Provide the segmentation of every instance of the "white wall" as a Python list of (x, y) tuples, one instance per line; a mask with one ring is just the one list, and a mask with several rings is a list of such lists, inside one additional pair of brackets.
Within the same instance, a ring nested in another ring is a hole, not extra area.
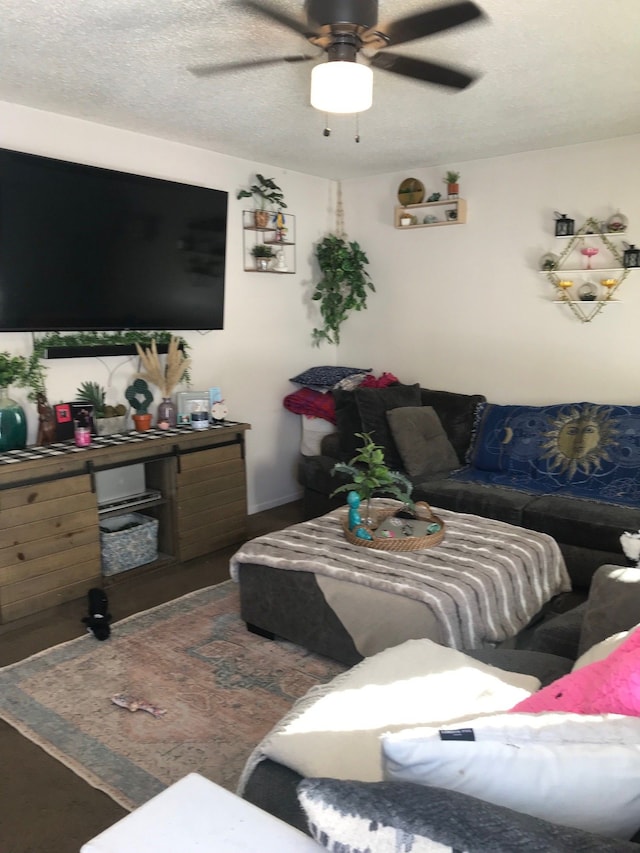
[[(287, 378), (308, 366), (335, 362), (395, 372), (404, 382), (418, 381), (429, 387), (484, 393), (495, 402), (544, 402), (578, 400), (636, 403), (640, 397), (635, 343), (640, 322), (640, 271), (631, 273), (618, 293), (622, 304), (610, 305), (592, 323), (580, 324), (566, 308), (551, 304), (552, 288), (536, 270), (542, 254), (562, 248), (553, 236), (554, 209), (575, 217), (578, 226), (589, 215), (602, 219), (619, 209), (629, 217), (629, 240), (640, 244), (640, 173), (635, 169), (640, 136), (460, 164), (451, 162), (438, 169), (404, 169), (394, 174), (343, 182), (346, 230), (367, 251), (377, 292), (369, 297), (369, 308), (346, 321), (339, 350), (311, 347), (311, 331), (319, 316), (309, 299), (314, 280), (313, 244), (333, 226), (335, 187), (328, 181), (87, 122), (0, 102), (0, 146), (221, 189), (229, 192), (225, 329), (204, 335), (176, 330), (192, 345), (194, 390), (220, 385), (233, 418), (253, 424), (248, 436), (249, 509), (254, 512), (295, 499), (300, 493), (295, 476), (301, 419), (283, 409), (282, 398), (295, 389)], [(241, 214), (244, 204), (234, 198), (238, 188), (248, 184), (257, 170), (272, 176), (284, 190), (290, 211), (297, 216), (297, 275), (267, 276), (243, 272)], [(449, 168), (461, 169), (461, 195), (468, 200), (468, 224), (403, 232), (392, 227), (398, 184), (409, 175), (422, 179), (428, 192), (446, 192), (441, 176)], [(50, 361), (46, 388), (51, 402), (72, 399), (81, 380), (92, 379), (113, 387), (108, 396), (120, 397), (134, 374), (136, 360), (111, 358)], [(21, 354), (31, 351), (30, 334), (0, 334), (0, 349)], [(30, 441), (35, 440), (36, 414), (20, 389), (13, 389), (12, 395), (24, 404), (30, 418)]]
[[(540, 258), (547, 250), (559, 253), (567, 244), (554, 236), (554, 209), (576, 219), (576, 229), (591, 215), (601, 221), (619, 209), (629, 218), (628, 242), (640, 244), (640, 137), (632, 136), (608, 141), (463, 163), (448, 163), (437, 169), (404, 169), (393, 174), (343, 183), (347, 232), (367, 252), (377, 293), (370, 295), (368, 309), (348, 320), (341, 335), (338, 363), (391, 371), (405, 382), (419, 381), (428, 387), (486, 394), (492, 401), (540, 403), (587, 400), (598, 402), (639, 403), (640, 270), (631, 272), (615, 295), (622, 303), (609, 305), (590, 323), (580, 323), (566, 306), (552, 305), (553, 289), (537, 271)], [(447, 191), (441, 180), (446, 168), (461, 170), (460, 195), (468, 201), (468, 224), (406, 231), (393, 229), (393, 209), (399, 184), (409, 175), (421, 179), (429, 193)]]
[[(0, 102), (0, 146), (8, 148), (229, 191), (225, 329), (204, 334), (175, 330), (192, 346), (192, 390), (221, 386), (231, 417), (252, 424), (247, 440), (249, 511), (254, 512), (295, 499), (300, 492), (294, 473), (300, 434), (300, 418), (283, 409), (282, 398), (295, 389), (287, 378), (314, 364), (334, 362), (333, 350), (319, 351), (311, 345), (311, 330), (317, 322), (307, 298), (312, 286), (312, 247), (330, 225), (328, 211), (332, 194), (331, 182), (309, 176), (58, 115)], [(297, 275), (261, 275), (243, 272), (241, 213), (248, 200), (236, 201), (236, 191), (252, 182), (256, 171), (272, 176), (283, 189), (291, 213), (297, 216)], [(74, 399), (79, 382), (91, 379), (109, 387), (108, 402), (123, 400), (123, 393), (136, 371), (137, 358), (47, 360), (47, 391), (50, 402)], [(25, 355), (31, 351), (30, 334), (0, 333), (0, 349)], [(25, 407), (29, 418), (29, 442), (35, 442), (37, 419), (34, 405), (26, 401), (26, 392), (12, 388), (12, 396)]]

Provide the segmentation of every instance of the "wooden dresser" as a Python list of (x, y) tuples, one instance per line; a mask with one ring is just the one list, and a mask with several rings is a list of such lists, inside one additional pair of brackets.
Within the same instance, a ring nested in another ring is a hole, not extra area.
[[(2, 624), (82, 596), (92, 586), (106, 586), (116, 580), (101, 576), (100, 519), (137, 511), (158, 518), (158, 561), (139, 568), (182, 562), (244, 540), (247, 532), (245, 433), (249, 424), (227, 422), (200, 431), (184, 425), (164, 431), (155, 429), (112, 436), (94, 437), (89, 448), (76, 448), (72, 441), (0, 454), (0, 620)], [(100, 472), (135, 465), (144, 466), (145, 494), (105, 504), (99, 502), (95, 480)]]

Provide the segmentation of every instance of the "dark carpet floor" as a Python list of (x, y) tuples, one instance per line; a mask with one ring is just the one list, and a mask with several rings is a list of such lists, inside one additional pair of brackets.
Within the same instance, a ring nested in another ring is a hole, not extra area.
[[(76, 775), (5, 723), (0, 722), (0, 853), (77, 853), (86, 842), (128, 813), (103, 793), (91, 787)], [(156, 571), (134, 571), (107, 589), (112, 617), (116, 621), (187, 593), (228, 579), (228, 561), (238, 546), (234, 546), (184, 565)], [(80, 620), (87, 612), (87, 601), (83, 599), (64, 604), (40, 614), (0, 627), (0, 667), (23, 659), (38, 651), (82, 635), (85, 629)], [(249, 538), (302, 521), (302, 507), (300, 501), (249, 516)]]

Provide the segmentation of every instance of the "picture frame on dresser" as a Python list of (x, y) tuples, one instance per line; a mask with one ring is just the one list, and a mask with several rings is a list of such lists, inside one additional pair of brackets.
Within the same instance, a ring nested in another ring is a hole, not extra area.
[(182, 391), (177, 393), (177, 397), (176, 401), (178, 412), (177, 420), (178, 424), (187, 425), (191, 425), (191, 416), (193, 412), (209, 412), (209, 391)]

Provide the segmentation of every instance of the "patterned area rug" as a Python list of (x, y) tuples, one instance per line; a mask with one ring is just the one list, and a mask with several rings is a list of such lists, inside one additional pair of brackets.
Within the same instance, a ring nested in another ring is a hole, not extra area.
[[(248, 632), (239, 616), (238, 585), (230, 581), (190, 594), (114, 624), (111, 637), (102, 643), (89, 634), (52, 648), (0, 670), (0, 717), (125, 808), (135, 808), (193, 770), (233, 791), (247, 757), (258, 742), (302, 694), (316, 684), (326, 682), (346, 667), (286, 642), (265, 640)], [(144, 698), (166, 710), (166, 715), (157, 718), (141, 710), (133, 713), (110, 702), (110, 696), (123, 692)]]

